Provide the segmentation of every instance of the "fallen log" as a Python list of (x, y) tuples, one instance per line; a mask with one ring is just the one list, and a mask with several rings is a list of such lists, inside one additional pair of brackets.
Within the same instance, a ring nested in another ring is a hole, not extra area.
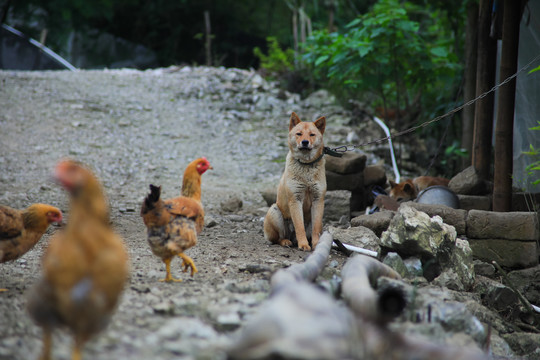
[(403, 293), (396, 289), (387, 289), (379, 295), (375, 289), (378, 278), (383, 276), (395, 279), (401, 279), (400, 275), (390, 267), (371, 257), (362, 255), (356, 255), (348, 260), (342, 270), (342, 295), (345, 300), (354, 313), (360, 316), (364, 319), (378, 324), (383, 325), (400, 315), (406, 304)]
[[(418, 360), (460, 360), (487, 359), (483, 354), (462, 348), (435, 345), (413, 339), (392, 331), (383, 325), (389, 318), (382, 313), (388, 312), (394, 314), (403, 308), (390, 301), (381, 301), (386, 295), (382, 294), (378, 295), (370, 284), (375, 284), (379, 276), (400, 277), (393, 270), (368, 256), (358, 255), (349, 260), (342, 273), (347, 282), (344, 289), (351, 309), (338, 302), (334, 298), (311, 283), (324, 268), (333, 240), (331, 235), (325, 232), (315, 250), (304, 262), (276, 272), (271, 279), (272, 293), (269, 298), (241, 329), (226, 350), (228, 359), (244, 360), (263, 359), (364, 359), (383, 360), (387, 359)], [(389, 294), (391, 299), (395, 299), (396, 294)], [(364, 291), (370, 294), (364, 296)], [(373, 316), (368, 313), (373, 310)]]
[(325, 231), (321, 236), (318, 244), (312, 254), (308, 257), (304, 263), (295, 264), (285, 269), (280, 269), (272, 276), (271, 281), (272, 290), (274, 291), (282, 285), (304, 281), (311, 282), (315, 280), (324, 267), (328, 258), (333, 240), (332, 235)]

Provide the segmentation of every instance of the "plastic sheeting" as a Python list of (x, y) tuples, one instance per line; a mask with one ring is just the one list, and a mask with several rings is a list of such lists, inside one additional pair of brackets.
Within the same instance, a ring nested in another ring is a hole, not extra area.
[[(530, 177), (525, 169), (534, 160), (529, 156), (522, 153), (528, 151), (531, 143), (535, 148), (540, 149), (540, 131), (528, 129), (537, 125), (540, 120), (540, 71), (531, 74), (527, 72), (539, 65), (536, 61), (530, 68), (517, 76), (516, 89), (514, 127), (513, 168), (513, 185), (529, 192), (540, 192), (540, 185), (532, 185), (532, 182), (540, 178), (540, 171)], [(540, 54), (540, 0), (532, 0), (527, 3), (521, 22), (518, 61), (518, 69), (520, 69)]]

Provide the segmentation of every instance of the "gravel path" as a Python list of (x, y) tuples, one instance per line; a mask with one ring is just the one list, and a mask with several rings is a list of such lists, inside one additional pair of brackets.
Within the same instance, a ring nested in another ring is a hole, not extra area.
[[(86, 359), (149, 359), (222, 358), (231, 335), (258, 307), (268, 294), (270, 276), (275, 270), (303, 260), (306, 254), (295, 249), (284, 249), (265, 242), (262, 233), (262, 220), (266, 207), (259, 191), (278, 183), (286, 153), (285, 141), (290, 111), (297, 111), (303, 119), (310, 119), (321, 114), (321, 109), (295, 95), (281, 92), (252, 71), (186, 67), (151, 70), (143, 72), (130, 70), (62, 72), (0, 72), (0, 203), (21, 209), (34, 202), (49, 203), (68, 211), (67, 195), (51, 181), (51, 172), (56, 162), (67, 155), (89, 164), (102, 180), (110, 199), (114, 226), (126, 241), (131, 259), (131, 278), (118, 309), (108, 328), (85, 346), (84, 355)], [(182, 283), (166, 284), (156, 281), (164, 276), (165, 269), (161, 260), (152, 255), (146, 242), (145, 229), (138, 213), (149, 183), (162, 185), (165, 198), (179, 194), (183, 169), (193, 158), (206, 156), (215, 169), (203, 174), (203, 201), (207, 214), (207, 226), (199, 238), (199, 244), (187, 252), (194, 260), (200, 272), (191, 278), (180, 271), (180, 261), (173, 262), (173, 275), (185, 279)], [(15, 262), (0, 265), (0, 286), (10, 290), (0, 294), (0, 359), (29, 359), (37, 357), (41, 346), (41, 331), (25, 313), (25, 293), (39, 275), (41, 254), (55, 228), (51, 227), (37, 247)], [(324, 110), (329, 114), (328, 141), (338, 144), (347, 136), (346, 117), (338, 108), (328, 103)], [(60, 359), (70, 358), (71, 339), (66, 332), (55, 332), (53, 356)], [(243, 207), (233, 213), (227, 212), (221, 204), (232, 198), (242, 199)], [(332, 254), (332, 260), (344, 261), (340, 254)]]

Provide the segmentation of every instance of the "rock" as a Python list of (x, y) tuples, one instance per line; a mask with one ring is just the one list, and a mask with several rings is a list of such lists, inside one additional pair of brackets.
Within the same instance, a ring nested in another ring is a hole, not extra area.
[(224, 212), (228, 212), (232, 213), (237, 212), (242, 208), (243, 204), (242, 200), (239, 198), (235, 196), (232, 197), (220, 203), (221, 207), (221, 208)]
[(495, 212), (476, 210), (472, 210), (468, 212), (467, 223), (467, 237), (475, 239), (495, 239), (524, 240), (537, 241), (540, 239), (540, 229), (537, 214), (534, 212)]
[(456, 232), (454, 227), (443, 223), (439, 216), (430, 217), (426, 214), (405, 203), (400, 206), (397, 213), (391, 221), (388, 230), (381, 235), (381, 246), (397, 251), (401, 256), (419, 256), (425, 265), (424, 272), (426, 278), (430, 281), (446, 271), (451, 272), (438, 281), (449, 282), (453, 288), (466, 290), (472, 287), (475, 278), (471, 248), (466, 240), (456, 239)]
[(374, 232), (367, 228), (362, 226), (358, 227), (353, 227), (346, 229), (341, 229), (331, 226), (327, 229), (332, 235), (334, 239), (341, 241), (342, 243), (351, 245), (369, 250), (375, 251), (378, 253), (380, 252), (379, 239)]
[(164, 339), (175, 340), (181, 338), (215, 339), (218, 335), (217, 332), (210, 326), (195, 318), (187, 317), (180, 317), (169, 320), (162, 326), (161, 326), (157, 332), (158, 337)]
[(227, 313), (219, 314), (217, 317), (216, 321), (218, 325), (218, 328), (223, 331), (230, 331), (238, 329), (241, 325), (241, 320), (239, 314), (236, 312), (229, 312)]
[(263, 198), (266, 202), (268, 206), (270, 206), (275, 203), (276, 203), (277, 195), (277, 188), (271, 188), (273, 189), (268, 189), (261, 192), (261, 194)]
[(381, 194), (376, 197), (374, 201), (374, 205), (376, 205), (379, 209), (384, 210), (397, 211), (400, 205), (400, 203), (396, 200), (390, 196)]
[(538, 257), (538, 247), (536, 242), (530, 241), (518, 241), (514, 240), (510, 241), (506, 239), (469, 239), (469, 242), (475, 257), (486, 262), (497, 261), (501, 266), (511, 268), (522, 268), (533, 267), (539, 264)]
[(482, 179), (481, 179), (473, 166), (470, 166), (464, 170), (453, 177), (450, 181), (448, 187), (457, 194), (468, 195), (480, 195), (489, 193), (490, 189)]
[(420, 211), (427, 213), (430, 217), (437, 215), (441, 217), (445, 223), (450, 225), (454, 227), (458, 235), (464, 235), (466, 232), (466, 225), (467, 211), (460, 209), (454, 209), (444, 205), (426, 204), (419, 204), (411, 201), (409, 205)]
[(530, 302), (535, 305), (540, 306), (540, 266), (535, 266), (527, 269), (519, 270), (512, 271), (508, 273), (508, 279)]
[(364, 170), (364, 186), (367, 187), (372, 185), (376, 185), (383, 186), (385, 185), (387, 179), (385, 170), (383, 166), (379, 165), (367, 165)]
[(363, 187), (363, 174), (362, 172), (344, 175), (333, 172), (326, 170), (327, 191), (340, 190), (353, 190), (358, 189)]
[(504, 334), (503, 333), (502, 338), (508, 343), (510, 347), (518, 356), (522, 356), (527, 359), (532, 360), (536, 360), (540, 359), (540, 348), (538, 345), (540, 342), (540, 334), (536, 333), (514, 332), (516, 333)]
[(347, 216), (345, 217), (350, 218), (350, 202), (351, 192), (342, 190), (340, 191), (327, 191), (325, 198), (324, 221), (339, 221), (342, 216)]
[(423, 276), (423, 270), (421, 260), (415, 257), (410, 257), (408, 258), (403, 260), (408, 272), (410, 276), (414, 277), (418, 277)]
[(394, 217), (395, 213), (391, 211), (380, 211), (373, 214), (361, 215), (356, 217), (351, 220), (351, 226), (362, 226), (366, 227), (370, 229), (379, 237), (381, 236), (383, 231), (387, 230), (391, 220)]
[(417, 210), (407, 204), (402, 204), (397, 212), (390, 222), (388, 230), (382, 233), (381, 240), (381, 245), (390, 249), (394, 249), (399, 253), (408, 256), (420, 255), (422, 258), (429, 259), (435, 258), (438, 250), (444, 242), (455, 243), (456, 233), (454, 228), (443, 223), (441, 218), (437, 216), (431, 218), (426, 214)]
[(464, 195), (458, 194), (458, 198), (460, 203), (460, 208), (466, 210), (470, 210), (474, 209), (479, 210), (490, 211), (492, 202), (491, 196), (484, 196)]
[(326, 156), (325, 158), (326, 160), (325, 165), (326, 171), (331, 171), (331, 172), (344, 175), (349, 174), (360, 173), (364, 170), (367, 158), (366, 155), (350, 152), (345, 152), (342, 157)]
[(326, 106), (334, 104), (336, 100), (335, 96), (331, 94), (325, 89), (320, 89), (308, 95), (304, 101), (305, 106), (309, 108), (310, 107), (318, 109), (324, 108)]
[(393, 252), (389, 252), (383, 259), (383, 263), (387, 265), (396, 271), (401, 277), (405, 278), (409, 277), (409, 273), (407, 268), (402, 258), (397, 253)]
[(491, 264), (478, 260), (474, 260), (473, 262), (474, 266), (475, 274), (488, 277), (491, 277), (495, 275), (495, 267)]
[(473, 258), (473, 252), (467, 240), (456, 238), (454, 245), (447, 241), (437, 253), (437, 259), (443, 270), (448, 271), (458, 280), (452, 282), (452, 286), (446, 285), (450, 289), (458, 291), (467, 291), (471, 289), (474, 283), (475, 277)]

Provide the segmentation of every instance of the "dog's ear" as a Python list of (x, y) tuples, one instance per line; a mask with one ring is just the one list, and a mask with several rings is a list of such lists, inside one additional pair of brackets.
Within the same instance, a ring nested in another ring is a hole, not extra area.
[(408, 182), (407, 182), (404, 184), (403, 191), (406, 193), (412, 196), (415, 196), (415, 188), (413, 184)]
[(398, 183), (394, 183), (396, 182), (390, 179), (389, 182), (391, 188), (394, 188), (397, 184)]
[(321, 117), (314, 122), (315, 125), (322, 135), (323, 134), (324, 134), (326, 124), (326, 120), (324, 116), (322, 117)]
[(300, 118), (298, 116), (295, 112), (292, 112), (290, 119), (289, 130), (290, 131), (299, 123), (301, 122)]

